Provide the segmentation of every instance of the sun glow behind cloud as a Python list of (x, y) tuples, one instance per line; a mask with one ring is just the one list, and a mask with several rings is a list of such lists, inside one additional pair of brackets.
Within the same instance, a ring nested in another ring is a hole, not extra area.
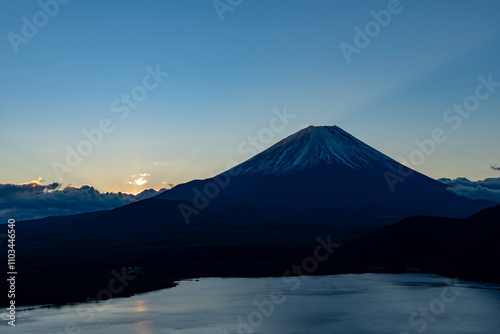
[(38, 179), (39, 180), (33, 180), (29, 182), (21, 183), (17, 184), (20, 185), (28, 185), (37, 186), (41, 186), (44, 181), (40, 175)]
[[(149, 181), (145, 178), (151, 176), (151, 174), (147, 173), (140, 173), (138, 178), (132, 181), (131, 181), (127, 179), (126, 183), (128, 184), (132, 184), (141, 186), (147, 183)], [(133, 178), (134, 178), (138, 177), (135, 175), (130, 176)]]
[(136, 180), (135, 181), (136, 184), (139, 185), (143, 185), (149, 181), (146, 180), (142, 177)]

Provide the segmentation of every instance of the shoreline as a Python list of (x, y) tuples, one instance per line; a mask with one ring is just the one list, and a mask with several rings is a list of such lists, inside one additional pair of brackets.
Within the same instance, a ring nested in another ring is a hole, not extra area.
[[(177, 287), (182, 281), (198, 281), (204, 279), (215, 278), (226, 279), (237, 278), (250, 279), (273, 278), (277, 278), (284, 277), (281, 275), (271, 275), (243, 276), (239, 275), (221, 276), (217, 276), (204, 276), (181, 278), (171, 281), (165, 282), (165, 286), (147, 290), (138, 289), (134, 291), (136, 289), (131, 289), (128, 294), (115, 296), (107, 299), (94, 300), (71, 301), (49, 304), (33, 304), (16, 306), (16, 311), (20, 312), (24, 312), (41, 309), (57, 309), (66, 306), (75, 306), (75, 307), (87, 304), (98, 304), (105, 303), (111, 300), (126, 299), (144, 294), (156, 292)], [(499, 286), (491, 289), (500, 290), (500, 282), (492, 280), (475, 280), (458, 278), (451, 275), (446, 275), (429, 272), (400, 272), (380, 271), (378, 272), (350, 272), (328, 273), (322, 273), (307, 275), (312, 277), (325, 276), (356, 275), (366, 275), (370, 274), (375, 275), (432, 275), (448, 279), (456, 279), (462, 282), (466, 282), (470, 284), (486, 284), (497, 285)], [(293, 275), (292, 277), (300, 277), (302, 276)], [(2, 311), (0, 314), (7, 313)], [(4, 308), (3, 304), (1, 307)]]

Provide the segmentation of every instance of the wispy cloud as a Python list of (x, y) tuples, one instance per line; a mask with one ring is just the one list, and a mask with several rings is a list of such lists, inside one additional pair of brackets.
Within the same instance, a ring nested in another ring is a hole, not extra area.
[(43, 184), (43, 180), (41, 178), (30, 182), (19, 184), (0, 184), (0, 224), (11, 218), (18, 220), (36, 219), (49, 216), (73, 214), (110, 209), (131, 203), (135, 201), (151, 197), (165, 190), (163, 189), (157, 191), (153, 189), (144, 190), (138, 194), (115, 193), (109, 192), (101, 193), (91, 185), (83, 185), (79, 187), (69, 186), (62, 188), (59, 183)]

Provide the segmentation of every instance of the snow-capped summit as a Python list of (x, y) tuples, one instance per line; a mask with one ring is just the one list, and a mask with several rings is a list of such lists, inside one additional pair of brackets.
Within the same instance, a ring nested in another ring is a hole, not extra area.
[(284, 139), (273, 146), (236, 167), (240, 174), (264, 174), (285, 175), (297, 170), (301, 170), (319, 165), (340, 164), (358, 170), (378, 168), (393, 170), (397, 168), (397, 162), (355, 138), (337, 126), (310, 126)]

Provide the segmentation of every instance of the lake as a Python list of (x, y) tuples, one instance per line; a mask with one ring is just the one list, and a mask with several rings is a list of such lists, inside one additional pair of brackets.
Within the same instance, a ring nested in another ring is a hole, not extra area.
[(17, 313), (16, 328), (7, 325), (5, 311), (1, 315), (0, 333), (104, 333), (109, 334), (136, 333), (140, 334), (161, 333), (189, 334), (214, 333), (320, 334), (343, 333), (395, 333), (399, 334), (418, 333), (485, 333), (498, 334), (500, 330), (500, 287), (496, 285), (454, 280), (433, 275), (419, 274), (362, 274), (358, 275), (318, 276), (299, 278), (210, 278), (182, 281), (177, 287), (138, 295), (130, 298), (109, 300), (99, 304), (91, 303), (55, 308), (39, 308)]

